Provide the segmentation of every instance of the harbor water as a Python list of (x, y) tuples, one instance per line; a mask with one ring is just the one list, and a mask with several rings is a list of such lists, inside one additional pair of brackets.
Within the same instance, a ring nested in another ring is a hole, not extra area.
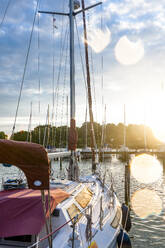
[[(135, 179), (131, 175), (131, 184), (130, 188), (132, 198), (139, 190), (147, 189), (154, 193), (161, 201), (161, 211), (158, 212), (154, 211), (148, 216), (140, 218), (134, 211), (132, 208), (131, 212), (132, 224), (132, 228), (129, 234), (130, 236), (133, 248), (161, 248), (165, 247), (165, 166), (160, 177), (157, 181), (151, 184), (145, 184), (140, 183)], [(120, 161), (114, 156), (112, 160), (108, 160), (104, 161), (101, 165), (101, 171), (107, 170), (106, 178), (107, 184), (113, 179), (114, 189), (121, 203), (124, 202), (124, 177), (125, 168), (124, 164)], [(66, 169), (68, 166), (68, 161), (63, 159), (62, 166), (62, 172), (60, 172), (60, 161), (52, 161), (52, 167), (53, 177), (57, 178), (66, 176)], [(19, 172), (17, 168), (13, 166), (9, 168), (4, 167), (0, 164), (0, 182), (9, 178), (13, 178), (17, 177)], [(91, 160), (83, 160), (79, 162), (81, 176), (91, 174)], [(139, 207), (145, 210), (146, 206), (148, 200), (143, 199), (139, 203)], [(154, 200), (151, 196), (150, 201), (151, 205)], [(160, 161), (162, 167), (163, 169), (163, 163)]]

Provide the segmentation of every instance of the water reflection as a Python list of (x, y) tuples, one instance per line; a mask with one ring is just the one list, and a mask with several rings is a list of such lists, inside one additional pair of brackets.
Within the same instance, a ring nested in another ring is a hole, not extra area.
[(147, 183), (145, 184), (156, 182), (162, 175), (163, 170), (162, 166), (159, 161), (155, 157), (148, 154), (143, 154), (136, 156), (131, 162), (131, 173), (134, 178), (138, 181), (142, 183)]
[[(164, 231), (165, 221), (163, 218), (165, 214), (163, 210), (159, 216), (161, 209), (159, 204), (159, 207), (155, 207), (152, 209), (152, 213), (156, 213), (156, 215), (152, 215), (148, 218), (142, 218), (144, 219), (139, 218), (137, 214), (135, 214), (133, 210), (131, 213), (132, 219), (133, 224), (130, 232), (130, 236), (133, 237), (131, 241), (132, 241), (132, 248), (165, 248), (165, 238)], [(124, 202), (124, 164), (113, 156), (111, 162), (106, 161), (106, 166), (111, 172), (113, 176), (114, 180), (114, 188), (121, 203)], [(165, 205), (165, 172), (164, 175), (162, 173), (160, 180), (155, 183), (151, 185), (147, 185), (148, 188), (153, 189), (155, 194), (159, 195)], [(7, 179), (7, 177), (11, 178), (18, 174), (17, 168), (13, 166), (13, 168), (5, 168), (0, 165), (0, 183), (2, 178)], [(91, 174), (91, 160), (83, 160), (79, 163), (81, 174), (82, 176)], [(132, 192), (139, 191), (141, 187), (145, 187), (139, 182), (131, 177), (131, 194), (133, 194), (132, 203), (136, 200), (136, 194)], [(53, 177), (57, 178), (60, 174), (60, 161), (56, 161), (52, 163), (54, 173)], [(157, 205), (157, 200), (159, 203), (159, 197), (150, 195), (150, 199), (143, 199), (142, 203), (140, 198), (139, 203), (144, 205), (144, 202), (149, 202), (148, 205), (151, 205), (152, 198), (155, 203), (154, 206)], [(63, 168), (65, 174), (67, 166), (68, 168), (69, 161), (63, 159)], [(107, 173), (107, 183), (110, 183), (110, 179)], [(165, 169), (165, 162), (164, 167)]]
[(146, 218), (151, 215), (158, 215), (161, 213), (162, 209), (162, 201), (155, 191), (151, 190), (145, 188), (137, 191), (134, 193), (131, 199), (131, 204), (132, 208), (136, 215), (143, 219)]

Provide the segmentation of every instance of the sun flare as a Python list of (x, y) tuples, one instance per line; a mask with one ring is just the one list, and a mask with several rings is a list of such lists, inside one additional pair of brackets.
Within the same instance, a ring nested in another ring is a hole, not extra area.
[(108, 46), (111, 41), (111, 33), (108, 27), (107, 27), (103, 30), (96, 28), (89, 30), (88, 35), (88, 41), (86, 41), (91, 48), (97, 53), (101, 52), (102, 51)]
[(131, 173), (134, 178), (138, 181), (142, 183), (146, 183), (146, 184), (155, 182), (156, 181), (161, 177), (163, 169), (162, 170), (162, 166), (158, 160), (154, 157), (150, 155), (146, 154), (142, 154), (137, 156), (131, 161)]
[(131, 204), (132, 208), (136, 215), (143, 219), (146, 218), (151, 215), (158, 215), (161, 213), (162, 209), (162, 201), (155, 191), (147, 189), (143, 189), (136, 191), (133, 195), (131, 200)]
[(133, 65), (137, 63), (143, 58), (144, 54), (144, 49), (142, 41), (140, 39), (135, 42), (130, 41), (127, 37), (128, 36), (125, 36), (121, 37), (117, 44), (115, 48), (115, 54), (117, 61), (123, 65)]

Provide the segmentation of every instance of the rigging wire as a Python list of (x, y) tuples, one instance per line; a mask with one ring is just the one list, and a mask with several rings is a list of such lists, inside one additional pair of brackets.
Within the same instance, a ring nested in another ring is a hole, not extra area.
[[(104, 84), (103, 71), (104, 63), (103, 58), (103, 54), (101, 54), (101, 86), (102, 90), (101, 88), (102, 92), (102, 140), (104, 135), (103, 133), (104, 131), (104, 123), (103, 123), (104, 121), (103, 118), (104, 120), (103, 116), (104, 114), (103, 113), (104, 109), (103, 111), (104, 107), (104, 99), (103, 92)], [(103, 19), (102, 12), (103, 10), (101, 5), (101, 17), (100, 19), (101, 24), (100, 26), (102, 32), (103, 30)], [(101, 145), (103, 146), (103, 142)]]
[(49, 116), (48, 118), (49, 114), (49, 105), (48, 105), (46, 117), (46, 122), (44, 132), (43, 143), (43, 147), (45, 147), (46, 141), (46, 135), (48, 124), (48, 120)]
[[(55, 101), (57, 101), (56, 108), (56, 113), (54, 113), (54, 117), (55, 121), (54, 125), (55, 125), (54, 129), (53, 138), (53, 144), (55, 148), (56, 145), (56, 137), (57, 129), (56, 125), (57, 123), (57, 119), (58, 113), (57, 115), (58, 105), (58, 99), (59, 87), (59, 83), (58, 79), (59, 80), (58, 78), (60, 77), (61, 66), (62, 60), (61, 55), (62, 57), (63, 44), (64, 40), (63, 42), (64, 28), (64, 20), (63, 16), (61, 16), (62, 22), (61, 34), (60, 45), (60, 61), (58, 70), (57, 75), (58, 75), (57, 78), (56, 85), (57, 83), (55, 93), (56, 93), (55, 96)], [(64, 0), (63, 1), (62, 6), (62, 10), (64, 13)]]
[[(30, 111), (29, 122), (27, 136), (27, 141), (26, 139), (27, 143), (29, 140), (31, 143), (32, 139), (31, 134), (31, 129), (32, 115), (32, 101), (31, 103), (30, 106), (31, 104)], [(30, 137), (30, 141), (29, 139)]]
[[(56, 92), (55, 98), (57, 102), (56, 103), (55, 119), (55, 126), (57, 125), (58, 110), (59, 100), (58, 95), (59, 97), (59, 84), (61, 76), (62, 66), (62, 60), (64, 56), (63, 57), (66, 41), (67, 37), (69, 32), (68, 25), (66, 27), (64, 41), (63, 39), (61, 50), (60, 61), (58, 73), (57, 79)], [(57, 131), (56, 133), (56, 128), (55, 129), (54, 136), (54, 140), (55, 142)]]
[[(105, 154), (104, 151), (104, 147), (106, 131), (106, 103), (104, 106), (104, 77), (103, 73), (104, 69), (104, 65), (103, 52), (101, 54), (101, 79), (102, 95), (102, 131), (101, 144), (101, 148), (103, 148), (102, 153), (102, 162), (104, 162), (104, 158)], [(103, 9), (102, 5), (100, 6), (101, 10), (100, 25), (100, 26), (102, 33), (103, 31)], [(105, 162), (104, 175), (104, 180), (105, 182), (107, 171), (107, 165)], [(104, 108), (105, 105), (105, 110)]]
[[(62, 23), (60, 44), (60, 59), (59, 66), (57, 74), (57, 78), (56, 85), (55, 93), (54, 102), (57, 102), (56, 105), (56, 110), (54, 116), (55, 121), (54, 124), (54, 129), (52, 137), (53, 139), (53, 143), (52, 143), (55, 148), (56, 144), (56, 137), (57, 129), (56, 125), (57, 125), (58, 107), (58, 101), (59, 99), (58, 100), (59, 90), (59, 82), (61, 73), (62, 61), (64, 47), (66, 35), (68, 25), (66, 25), (66, 29), (64, 33), (64, 17), (62, 16), (61, 15), (62, 20), (61, 24)], [(64, 0), (63, 0), (62, 10), (64, 13)]]
[(104, 131), (104, 127), (103, 112), (104, 104), (103, 89), (104, 86), (103, 81), (103, 56), (101, 56), (101, 72), (102, 70), (101, 77), (101, 86), (102, 90), (101, 88), (102, 92), (102, 132), (101, 145), (102, 149), (103, 148), (103, 144), (104, 146), (103, 141)]
[(66, 101), (66, 148), (68, 151), (68, 96), (67, 94)]
[(54, 123), (54, 118), (55, 102), (55, 27), (56, 29), (55, 22), (56, 20), (53, 14), (53, 19), (52, 23), (53, 21), (52, 26), (53, 24), (52, 31), (52, 39), (53, 39), (52, 41), (53, 45), (52, 43), (53, 55), (52, 60), (53, 64), (52, 77), (52, 121), (51, 136), (52, 142), (51, 142), (53, 146), (54, 127), (53, 129)]
[(48, 106), (48, 126), (47, 139), (47, 148), (49, 146), (50, 132), (50, 126), (49, 113), (49, 103)]
[(83, 61), (82, 50), (80, 43), (80, 37), (78, 29), (77, 21), (75, 17), (76, 30), (77, 34), (78, 43), (80, 58), (82, 69), (83, 79), (85, 87), (86, 93), (86, 103), (85, 118), (85, 146), (86, 148), (88, 143), (87, 140), (87, 132), (88, 134), (87, 129), (87, 112), (88, 106), (87, 108), (88, 102), (88, 94), (87, 83), (85, 75), (85, 66)]
[(62, 135), (62, 127), (63, 113), (64, 107), (63, 109), (64, 103), (64, 99), (66, 84), (66, 77), (67, 61), (69, 56), (68, 52), (69, 52), (68, 46), (69, 42), (69, 34), (66, 35), (68, 35), (67, 38), (66, 53), (65, 51), (66, 56), (65, 57), (64, 72), (64, 76), (63, 91), (62, 97), (61, 112), (61, 123), (60, 127), (61, 125), (60, 132), (60, 139), (59, 146), (61, 149), (62, 141), (61, 143)]
[(87, 120), (88, 108), (87, 104), (88, 106), (88, 100), (86, 97), (86, 105), (85, 118), (85, 148), (87, 148), (88, 144), (87, 146), (88, 142), (88, 130), (87, 127), (88, 129)]
[(87, 83), (85, 73), (85, 66), (83, 60), (82, 52), (81, 51), (82, 49), (80, 44), (80, 40), (78, 28), (76, 17), (75, 17), (76, 31), (77, 33), (78, 43), (80, 54), (81, 63), (82, 67), (83, 78), (86, 90), (86, 96), (87, 94)]
[(0, 30), (4, 22), (7, 12), (9, 8), (10, 3), (11, 5), (11, 0), (8, 0), (8, 2), (6, 8), (4, 12), (4, 14), (0, 23)]
[(41, 132), (40, 121), (41, 111), (40, 106), (41, 108), (40, 104), (41, 106), (40, 102), (41, 94), (41, 85), (40, 70), (40, 15), (38, 12), (38, 35), (37, 39), (38, 51), (38, 91), (39, 95), (38, 104), (39, 122), (39, 126), (38, 131), (39, 135), (38, 136), (38, 143), (41, 144)]
[[(93, 89), (94, 100), (95, 116), (96, 120), (95, 118), (96, 124), (98, 121), (97, 114), (97, 110), (96, 95), (96, 90), (95, 83), (96, 85), (95, 78), (94, 68), (93, 61), (93, 56), (92, 47), (90, 50), (91, 59), (90, 63), (91, 61), (91, 73), (92, 77), (91, 78)], [(96, 149), (97, 147), (98, 144), (97, 144), (99, 133), (99, 127), (100, 126), (96, 125)], [(88, 12), (88, 27), (89, 31), (91, 29), (89, 23), (90, 25), (90, 16)]]
[(39, 3), (40, 0), (38, 0), (37, 3), (36, 7), (33, 21), (32, 26), (29, 42), (27, 53), (26, 55), (24, 68), (22, 78), (21, 84), (20, 91), (19, 95), (18, 100), (15, 116), (12, 132), (12, 134), (11, 138), (13, 137), (15, 129), (17, 118), (19, 106), (21, 99), (23, 87), (25, 75), (28, 61), (30, 50), (32, 39), (34, 28), (36, 17), (38, 9)]

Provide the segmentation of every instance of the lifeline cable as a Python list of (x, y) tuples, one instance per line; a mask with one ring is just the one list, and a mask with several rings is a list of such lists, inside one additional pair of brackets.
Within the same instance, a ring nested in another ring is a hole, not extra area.
[(73, 220), (76, 218), (74, 217), (68, 221), (56, 229), (55, 230), (44, 237), (42, 238), (32, 245), (27, 247), (28, 248), (30, 248), (34, 247), (41, 242), (46, 239), (50, 236), (51, 236), (56, 232), (58, 231)]
[(50, 236), (51, 236), (62, 228), (66, 225), (74, 220), (77, 221), (78, 220), (78, 216), (85, 213), (87, 209), (89, 209), (90, 206), (88, 206), (84, 209), (78, 214), (72, 218), (68, 221), (66, 222), (62, 225), (56, 229), (52, 232), (47, 235), (36, 242), (30, 246), (26, 247), (29, 248), (30, 248), (34, 247), (41, 242), (46, 239)]

